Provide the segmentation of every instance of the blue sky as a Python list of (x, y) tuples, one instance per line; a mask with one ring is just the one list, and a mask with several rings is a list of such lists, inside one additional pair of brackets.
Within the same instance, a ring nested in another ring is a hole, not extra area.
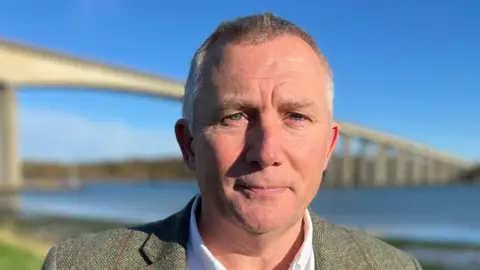
[[(52, 0), (48, 1), (0, 0), (0, 36), (58, 51), (131, 67), (140, 70), (184, 80), (188, 71), (188, 64), (194, 51), (220, 21), (242, 15), (269, 10), (293, 21), (311, 33), (326, 56), (334, 71), (336, 88), (335, 115), (338, 120), (356, 123), (401, 136), (468, 158), (480, 159), (480, 123), (477, 106), (480, 100), (480, 37), (478, 27), (480, 23), (480, 2), (473, 0), (456, 1), (410, 0), (386, 1), (382, 0), (306, 1), (192, 1), (173, 1), (79, 0)], [(173, 124), (180, 115), (180, 102), (127, 95), (88, 91), (76, 91), (64, 88), (33, 88), (21, 90), (19, 95), (21, 115), (20, 131), (22, 157), (32, 159), (76, 160), (179, 155), (173, 132)]]

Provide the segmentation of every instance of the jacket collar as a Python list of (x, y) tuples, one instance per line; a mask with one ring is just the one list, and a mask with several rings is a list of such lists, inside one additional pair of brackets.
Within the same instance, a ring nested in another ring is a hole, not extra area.
[[(163, 220), (158, 221), (152, 224), (146, 225), (135, 229), (147, 233), (147, 237), (140, 249), (141, 254), (148, 263), (159, 267), (159, 269), (187, 269), (186, 257), (186, 253), (189, 236), (190, 213), (195, 199), (194, 196), (183, 209)], [(329, 253), (324, 237), (324, 231), (327, 223), (313, 212), (311, 208), (307, 208), (312, 220), (313, 245), (315, 260), (315, 269), (323, 269), (324, 264), (325, 254)]]
[(194, 200), (192, 198), (187, 205), (183, 209), (163, 220), (158, 221), (152, 224), (148, 224), (142, 227), (136, 229), (146, 233), (147, 237), (140, 249), (141, 255), (149, 264), (157, 265), (158, 264), (168, 267), (164, 269), (186, 269), (186, 251), (188, 240), (190, 213)]
[(325, 269), (325, 260), (326, 256), (324, 255), (330, 253), (326, 246), (322, 243), (323, 239), (322, 238), (324, 233), (325, 225), (325, 221), (316, 215), (311, 208), (308, 208), (312, 221), (312, 243), (314, 252), (315, 262), (315, 269)]

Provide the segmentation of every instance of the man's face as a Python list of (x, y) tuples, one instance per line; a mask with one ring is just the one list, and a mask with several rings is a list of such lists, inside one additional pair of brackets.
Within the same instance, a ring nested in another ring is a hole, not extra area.
[[(306, 42), (294, 36), (284, 36), (257, 45), (239, 44), (228, 44), (216, 52), (219, 58), (213, 63), (209, 63), (206, 81), (198, 96), (195, 120), (195, 131), (192, 136), (192, 148), (183, 152), (192, 154), (186, 158), (187, 164), (196, 172), (202, 197), (202, 206), (253, 233), (263, 233), (288, 227), (299, 221), (319, 188), (324, 170), (335, 145), (338, 134), (336, 124), (331, 124), (327, 93), (328, 76), (326, 68), (318, 56)], [(189, 140), (183, 138), (179, 140), (185, 142)], [(184, 148), (190, 146), (184, 142)]]

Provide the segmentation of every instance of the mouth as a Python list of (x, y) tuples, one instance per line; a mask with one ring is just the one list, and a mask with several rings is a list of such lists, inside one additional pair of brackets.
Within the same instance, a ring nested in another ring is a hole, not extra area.
[(278, 195), (282, 193), (288, 189), (288, 187), (282, 186), (269, 186), (250, 184), (243, 183), (239, 183), (234, 185), (234, 190), (244, 193), (246, 195), (267, 196), (271, 196)]

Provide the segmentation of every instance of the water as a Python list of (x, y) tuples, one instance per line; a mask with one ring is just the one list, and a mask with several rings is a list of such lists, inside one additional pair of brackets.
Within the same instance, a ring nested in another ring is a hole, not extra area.
[[(480, 186), (471, 186), (364, 189), (321, 189), (312, 203), (312, 209), (321, 216), (335, 223), (369, 230), (377, 235), (405, 237), (415, 239), (480, 243)], [(86, 184), (82, 190), (45, 192), (33, 191), (26, 191), (22, 193), (20, 201), (21, 210), (26, 213), (53, 214), (65, 216), (88, 217), (113, 220), (139, 222), (147, 222), (161, 219), (182, 208), (199, 190), (194, 182), (183, 183), (173, 182), (95, 182)]]

